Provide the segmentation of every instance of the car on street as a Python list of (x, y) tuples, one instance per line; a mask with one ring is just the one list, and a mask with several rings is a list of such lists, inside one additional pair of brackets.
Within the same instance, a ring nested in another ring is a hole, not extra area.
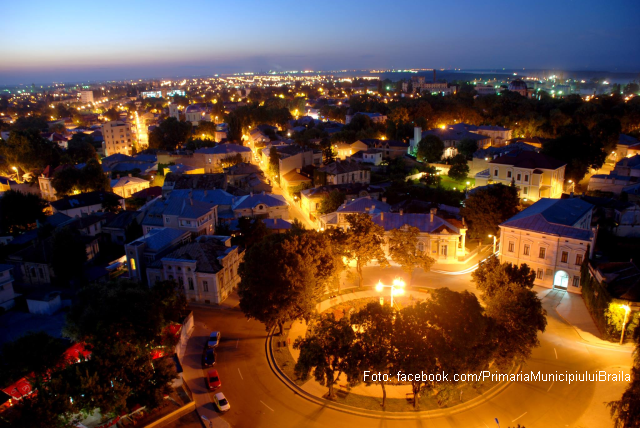
[(215, 331), (210, 334), (207, 344), (208, 347), (216, 347), (219, 345), (220, 339), (220, 333), (219, 331)]
[(222, 412), (226, 412), (226, 411), (230, 410), (230, 405), (226, 398), (222, 392), (221, 392), (214, 394), (214, 402), (217, 408)]
[(217, 370), (213, 369), (215, 370), (210, 370), (207, 372), (206, 381), (207, 388), (212, 391), (220, 388), (221, 387), (221, 383)]
[(203, 366), (206, 367), (210, 367), (214, 365), (216, 361), (215, 362), (216, 358), (215, 353), (213, 348), (206, 347), (203, 353)]

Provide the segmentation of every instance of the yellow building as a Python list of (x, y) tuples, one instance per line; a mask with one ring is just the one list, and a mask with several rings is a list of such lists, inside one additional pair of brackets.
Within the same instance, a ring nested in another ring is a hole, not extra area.
[(104, 148), (105, 156), (109, 156), (115, 154), (123, 154), (131, 156), (132, 155), (135, 138), (135, 129), (133, 124), (118, 120), (108, 122), (102, 125), (102, 132), (104, 140), (103, 144)]
[(556, 199), (560, 198), (563, 192), (564, 179), (566, 164), (560, 161), (543, 154), (529, 151), (522, 151), (513, 153), (509, 152), (489, 162), (489, 168), (476, 174), (476, 186), (499, 183), (509, 185), (513, 182), (519, 188), (519, 198), (536, 201), (542, 198), (549, 198)]
[(119, 178), (111, 181), (112, 192), (124, 198), (129, 198), (135, 193), (142, 190), (149, 188), (149, 181), (137, 177), (133, 177), (129, 176)]

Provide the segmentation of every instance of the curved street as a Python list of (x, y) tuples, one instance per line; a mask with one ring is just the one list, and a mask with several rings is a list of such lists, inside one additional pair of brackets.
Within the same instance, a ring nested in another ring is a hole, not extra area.
[[(340, 427), (351, 428), (357, 426), (404, 427), (496, 427), (496, 417), (502, 428), (519, 424), (528, 427), (602, 427), (613, 426), (604, 403), (619, 398), (627, 384), (623, 382), (515, 382), (487, 401), (473, 408), (443, 417), (408, 420), (395, 420), (391, 417), (374, 418), (349, 414), (315, 404), (301, 397), (283, 384), (270, 368), (265, 353), (266, 331), (261, 323), (247, 320), (239, 309), (237, 297), (234, 293), (222, 306), (216, 308), (193, 306), (196, 326), (188, 345), (184, 366), (184, 375), (196, 398), (199, 413), (212, 422), (211, 427), (256, 427)], [(540, 336), (541, 346), (533, 351), (532, 358), (523, 365), (522, 370), (547, 373), (605, 370), (613, 373), (623, 369), (628, 373), (631, 362), (631, 348), (587, 342), (555, 311), (565, 292), (538, 288), (538, 292), (548, 313), (548, 325), (545, 333)], [(222, 340), (218, 348), (216, 365), (221, 377), (223, 391), (231, 403), (231, 410), (223, 415), (216, 413), (210, 401), (212, 396), (205, 388), (201, 357), (206, 338), (211, 330), (221, 330)], [(446, 286), (458, 291), (474, 289), (469, 275), (449, 276), (429, 273), (414, 279), (414, 284), (426, 282), (429, 286), (441, 287)]]

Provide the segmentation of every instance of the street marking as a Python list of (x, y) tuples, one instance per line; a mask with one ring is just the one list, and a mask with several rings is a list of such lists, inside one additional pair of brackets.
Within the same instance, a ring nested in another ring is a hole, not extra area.
[(276, 412), (261, 400), (259, 401), (266, 407), (273, 412)]
[(550, 387), (548, 388), (547, 392), (549, 392), (554, 384), (554, 381), (552, 381), (552, 383)]
[(526, 412), (524, 413), (520, 416), (516, 418), (513, 421), (512, 419), (512, 423), (516, 421), (526, 415), (529, 412)]
[(558, 359), (557, 351), (555, 347), (554, 350), (554, 351), (556, 359)]
[(238, 347), (239, 339), (238, 337), (236, 345), (236, 350)]
[(241, 373), (239, 368), (238, 367), (238, 371), (241, 378), (243, 381), (243, 377)]

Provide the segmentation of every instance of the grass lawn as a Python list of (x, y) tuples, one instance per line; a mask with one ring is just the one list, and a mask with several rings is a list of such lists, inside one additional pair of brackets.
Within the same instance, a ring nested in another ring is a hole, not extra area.
[(441, 185), (447, 189), (451, 189), (463, 190), (467, 186), (466, 183), (469, 182), (469, 188), (472, 188), (475, 184), (475, 178), (470, 177), (466, 179), (461, 181), (457, 181), (445, 175), (441, 175)]

